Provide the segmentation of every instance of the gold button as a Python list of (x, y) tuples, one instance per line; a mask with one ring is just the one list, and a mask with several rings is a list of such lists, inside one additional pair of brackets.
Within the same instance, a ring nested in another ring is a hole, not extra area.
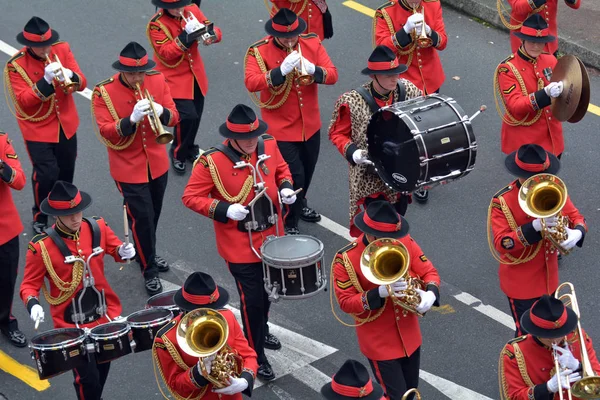
[(300, 103), (300, 107), (303, 107), (303, 105), (304, 104)]
[(298, 91), (298, 94), (301, 95), (303, 93), (300, 91)]
[(399, 320), (400, 319), (398, 315), (396, 318), (396, 320)]
[(144, 143), (143, 147), (146, 148), (146, 145)]
[(60, 115), (60, 112), (57, 112), (57, 115)]

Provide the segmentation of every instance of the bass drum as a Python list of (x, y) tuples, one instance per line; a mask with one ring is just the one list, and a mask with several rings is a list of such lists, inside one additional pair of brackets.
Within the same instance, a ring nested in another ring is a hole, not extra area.
[(436, 94), (432, 94), (383, 107), (372, 116), (367, 129), (367, 140), (369, 159), (374, 162), (377, 173), (386, 184), (399, 192), (408, 193), (420, 188), (426, 189), (462, 178), (474, 169), (477, 146), (470, 119), (452, 97)]

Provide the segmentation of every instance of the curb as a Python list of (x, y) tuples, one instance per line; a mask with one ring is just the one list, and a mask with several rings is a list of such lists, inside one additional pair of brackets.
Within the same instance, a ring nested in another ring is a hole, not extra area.
[[(498, 15), (497, 10), (476, 0), (441, 0), (443, 4), (448, 6), (463, 13), (482, 20), (504, 31), (509, 31), (502, 23)], [(575, 55), (580, 58), (583, 63), (593, 68), (600, 69), (600, 53), (584, 47), (577, 43), (560, 35), (559, 36), (559, 48), (562, 53)]]

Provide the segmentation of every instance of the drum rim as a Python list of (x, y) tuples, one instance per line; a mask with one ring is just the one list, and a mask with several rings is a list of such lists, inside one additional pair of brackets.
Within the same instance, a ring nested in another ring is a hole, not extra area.
[(279, 297), (282, 299), (297, 300), (304, 299), (315, 296), (315, 295), (324, 290), (327, 286), (327, 284), (326, 279), (323, 279), (323, 284), (316, 290), (307, 294), (297, 295), (287, 295), (279, 294)]
[[(172, 292), (174, 297), (175, 293), (180, 289), (173, 289), (171, 290), (162, 292), (152, 296), (146, 300), (146, 304), (147, 308), (165, 308), (168, 306), (154, 306), (150, 304), (151, 300), (158, 298), (167, 297), (167, 293), (168, 294)], [(173, 305), (176, 306), (176, 305), (173, 301)]]
[[(281, 236), (272, 238), (270, 241), (274, 241), (282, 238), (291, 238), (295, 239), (299, 237), (309, 238), (317, 242), (318, 246), (318, 250), (301, 259), (300, 258), (292, 259), (289, 258), (285, 259), (275, 258), (265, 253), (266, 245), (270, 242), (265, 242), (261, 247), (261, 254), (263, 263), (278, 269), (289, 269), (300, 268), (312, 265), (318, 261), (323, 259), (324, 255), (324, 243), (314, 236), (300, 234), (302, 235)], [(284, 239), (289, 240), (291, 239)]]
[[(158, 307), (152, 307), (147, 309), (137, 311), (129, 315), (126, 320), (128, 325), (132, 328), (139, 328), (152, 327), (168, 322), (174, 318), (174, 313), (166, 308)], [(148, 321), (140, 322), (134, 322), (129, 320), (129, 318), (137, 314), (140, 314), (152, 309), (159, 310), (165, 310), (169, 312), (165, 316)]]
[[(117, 322), (113, 321), (103, 324), (99, 325), (91, 329), (89, 334), (90, 338), (95, 339), (109, 339), (118, 338), (128, 333), (131, 329), (128, 323), (122, 322)], [(115, 332), (110, 333), (94, 333), (93, 331), (97, 329), (112, 324), (118, 324), (125, 325), (125, 327)]]
[[(60, 349), (85, 342), (87, 336), (84, 330), (80, 328), (58, 328), (43, 332), (33, 337), (30, 341), (29, 347), (33, 349), (40, 350), (45, 350)], [(67, 330), (80, 331), (81, 335), (76, 338), (65, 341), (59, 343), (51, 344), (35, 344), (34, 340), (53, 331), (64, 331)]]

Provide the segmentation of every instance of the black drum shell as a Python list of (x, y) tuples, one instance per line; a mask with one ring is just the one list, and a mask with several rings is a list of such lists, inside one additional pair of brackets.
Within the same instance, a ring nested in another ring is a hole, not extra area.
[(128, 354), (132, 353), (132, 349), (131, 342), (133, 338), (131, 330), (129, 329), (125, 332), (117, 333), (112, 337), (101, 338), (93, 337), (94, 334), (102, 331), (102, 328), (106, 329), (110, 325), (128, 327), (126, 323), (113, 322), (101, 325), (92, 329), (90, 337), (95, 347), (95, 353), (96, 363), (99, 364), (110, 362)]
[[(157, 332), (173, 318), (173, 314), (170, 310), (163, 308), (158, 308), (154, 309), (149, 309), (140, 311), (133, 314), (128, 317), (127, 320), (130, 326), (133, 338), (136, 344), (134, 349), (134, 353), (143, 352), (152, 348)], [(134, 324), (129, 320), (136, 315), (150, 314), (153, 312), (162, 312), (163, 321), (156, 321), (150, 320), (145, 323), (136, 320)]]
[[(278, 292), (281, 297), (299, 297), (303, 298), (307, 297), (311, 294), (318, 292), (326, 282), (323, 282), (323, 277), (322, 264), (320, 261), (312, 265), (299, 268), (280, 268), (268, 266), (272, 285), (278, 284), (280, 288)], [(300, 274), (303, 274), (304, 292), (300, 289), (302, 288)], [(321, 278), (319, 281), (317, 269), (320, 273)], [(284, 283), (285, 285), (285, 293), (284, 290)]]
[(85, 338), (79, 343), (73, 343), (67, 346), (62, 346), (57, 342), (54, 349), (46, 349), (36, 348), (36, 341), (52, 332), (59, 334), (68, 331), (81, 331), (82, 336), (84, 334), (83, 330), (72, 328), (61, 328), (42, 333), (32, 338), (30, 345), (32, 356), (36, 362), (36, 366), (40, 380), (52, 378), (70, 370), (81, 367), (89, 362), (85, 346)]

